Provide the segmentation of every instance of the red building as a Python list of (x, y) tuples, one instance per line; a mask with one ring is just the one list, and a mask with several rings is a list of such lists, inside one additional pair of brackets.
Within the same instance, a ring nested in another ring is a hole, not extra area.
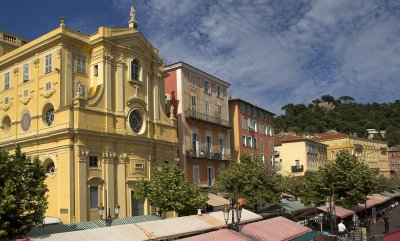
[(220, 79), (190, 65), (183, 62), (179, 62), (164, 67), (167, 74), (165, 81), (166, 108), (168, 113), (177, 119), (178, 126), (179, 156), (180, 167), (185, 171), (187, 179), (193, 183), (205, 187), (209, 187), (215, 184), (218, 179), (219, 170), (228, 166), (231, 160), (230, 143), (230, 132), (231, 126), (229, 122), (227, 90), (230, 84)]
[(400, 171), (400, 147), (390, 147), (388, 150), (388, 157), (390, 173), (393, 174), (398, 174)]
[(274, 154), (274, 139), (273, 118), (275, 114), (241, 99), (231, 99), (228, 101), (229, 105), (229, 119), (232, 124), (231, 143), (231, 148), (233, 157), (238, 163), (240, 160), (240, 155), (245, 152), (259, 156), (267, 168), (273, 170), (275, 165)]

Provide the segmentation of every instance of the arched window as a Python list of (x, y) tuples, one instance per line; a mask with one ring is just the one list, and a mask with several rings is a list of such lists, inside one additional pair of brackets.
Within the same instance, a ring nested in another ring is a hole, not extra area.
[(55, 170), (55, 166), (53, 161), (50, 161), (46, 166), (46, 172), (50, 174), (54, 174)]
[(139, 66), (140, 68), (138, 61), (136, 60), (132, 60), (131, 65), (131, 79), (134, 80), (139, 80), (139, 70), (140, 72)]

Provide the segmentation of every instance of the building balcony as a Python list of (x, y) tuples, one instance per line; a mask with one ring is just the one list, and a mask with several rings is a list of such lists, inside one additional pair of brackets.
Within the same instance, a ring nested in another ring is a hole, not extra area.
[(304, 169), (303, 165), (299, 165), (301, 166), (291, 166), (291, 169), (292, 173), (301, 172), (305, 171), (304, 170)]
[(231, 128), (231, 125), (228, 120), (224, 120), (222, 117), (218, 117), (212, 116), (208, 114), (203, 113), (193, 110), (192, 110), (189, 109), (185, 111), (185, 117), (189, 119), (198, 120), (214, 124), (227, 128)]
[(196, 158), (203, 159), (216, 160), (231, 161), (231, 155), (227, 153), (220, 153), (218, 152), (214, 153), (211, 151), (201, 151), (197, 150), (197, 151), (190, 150), (186, 150), (186, 157), (189, 158)]

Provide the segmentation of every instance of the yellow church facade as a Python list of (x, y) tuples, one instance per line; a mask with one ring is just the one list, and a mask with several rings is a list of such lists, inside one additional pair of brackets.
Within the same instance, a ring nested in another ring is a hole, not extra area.
[(19, 37), (11, 35), (15, 48), (10, 50), (11, 43), (0, 42), (2, 52), (0, 58), (0, 148), (12, 151), (17, 143), (28, 156), (40, 158), (47, 172), (48, 200), (49, 204), (45, 216), (57, 217), (64, 223), (69, 223), (100, 219), (98, 208), (100, 204), (111, 211), (111, 216), (115, 218), (114, 209), (116, 205), (120, 206), (119, 217), (147, 214), (151, 213), (151, 209), (145, 201), (133, 199), (132, 186), (138, 179), (150, 179), (153, 167), (159, 165), (178, 161), (177, 152), (178, 148), (176, 120), (167, 118), (164, 108), (164, 79), (163, 63), (157, 51), (137, 29), (137, 23), (132, 15), (129, 27), (123, 28), (100, 27), (97, 32), (89, 36), (66, 27), (62, 18), (59, 27), (32, 41), (16, 46)]

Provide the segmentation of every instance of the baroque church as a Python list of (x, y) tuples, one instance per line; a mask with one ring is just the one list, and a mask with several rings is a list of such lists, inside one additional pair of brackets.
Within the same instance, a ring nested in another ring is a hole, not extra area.
[(126, 28), (99, 27), (97, 32), (87, 35), (66, 27), (65, 19), (61, 18), (59, 27), (32, 41), (28, 41), (8, 33), (0, 32), (3, 37), (0, 41), (0, 147), (12, 151), (18, 143), (22, 151), (32, 158), (37, 157), (42, 162), (47, 173), (46, 183), (48, 187), (48, 208), (45, 216), (57, 217), (64, 223), (80, 222), (100, 219), (98, 206), (103, 205), (115, 218), (114, 207), (120, 206), (119, 217), (135, 216), (151, 213), (151, 209), (145, 201), (133, 199), (132, 186), (139, 179), (150, 179), (153, 168), (159, 165), (178, 161), (178, 149), (176, 119), (166, 117), (164, 106), (164, 76), (163, 63), (158, 52), (138, 29), (133, 6), (130, 20)]

